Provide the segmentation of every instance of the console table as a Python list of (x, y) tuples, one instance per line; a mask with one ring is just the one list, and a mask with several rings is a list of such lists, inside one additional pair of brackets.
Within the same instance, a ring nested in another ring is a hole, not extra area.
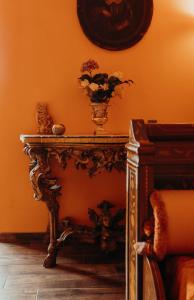
[(62, 187), (58, 184), (58, 178), (52, 176), (51, 161), (53, 156), (61, 166), (65, 169), (69, 160), (73, 160), (76, 169), (85, 169), (90, 177), (105, 170), (110, 172), (113, 168), (119, 171), (124, 171), (126, 167), (126, 154), (125, 145), (128, 141), (128, 135), (109, 135), (105, 136), (89, 135), (20, 135), (20, 139), (24, 145), (24, 152), (28, 155), (30, 159), (29, 174), (34, 194), (34, 199), (44, 201), (47, 206), (49, 212), (50, 242), (48, 248), (48, 254), (44, 261), (44, 266), (47, 268), (55, 267), (56, 263), (57, 251), (60, 243), (71, 233), (71, 228), (60, 236), (62, 237), (57, 238), (57, 228), (59, 205), (57, 199), (60, 193)]

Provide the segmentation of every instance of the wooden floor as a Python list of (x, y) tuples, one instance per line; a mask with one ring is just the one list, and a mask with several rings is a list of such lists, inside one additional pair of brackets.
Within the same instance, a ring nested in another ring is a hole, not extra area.
[(18, 243), (0, 243), (0, 300), (53, 300), (57, 299), (76, 300), (124, 300), (125, 285), (124, 258), (123, 250), (117, 251), (116, 254), (109, 256), (102, 255), (102, 253), (91, 245), (81, 245), (78, 243), (74, 248), (70, 242), (60, 251), (57, 263), (57, 267), (52, 269), (45, 269), (42, 265), (46, 250), (46, 245), (43, 245), (38, 241), (27, 242), (21, 241)]

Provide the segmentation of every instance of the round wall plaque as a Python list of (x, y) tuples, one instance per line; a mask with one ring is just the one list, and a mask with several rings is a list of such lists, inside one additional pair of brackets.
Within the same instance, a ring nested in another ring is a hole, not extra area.
[(110, 50), (119, 50), (129, 48), (138, 42), (145, 34), (151, 22), (153, 11), (153, 0), (77, 0), (77, 12), (80, 24), (85, 34), (93, 43), (102, 48)]

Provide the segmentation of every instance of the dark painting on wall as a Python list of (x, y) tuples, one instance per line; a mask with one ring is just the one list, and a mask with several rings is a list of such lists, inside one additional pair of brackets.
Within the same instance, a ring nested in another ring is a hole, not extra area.
[(77, 11), (80, 24), (84, 32), (89, 39), (98, 46), (110, 50), (118, 50), (125, 49), (134, 45), (143, 37), (149, 26), (152, 18), (153, 10), (153, 0), (77, 0)]

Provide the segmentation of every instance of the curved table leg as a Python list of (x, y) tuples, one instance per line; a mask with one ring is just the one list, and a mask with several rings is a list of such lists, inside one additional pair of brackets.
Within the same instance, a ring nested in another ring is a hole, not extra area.
[(56, 239), (57, 231), (58, 213), (59, 209), (59, 205), (56, 199), (60, 194), (61, 186), (57, 184), (57, 178), (51, 176), (51, 168), (49, 162), (49, 154), (47, 150), (40, 147), (32, 147), (26, 146), (25, 149), (26, 154), (28, 155), (31, 161), (30, 164), (30, 178), (32, 186), (34, 193), (34, 199), (44, 201), (49, 211), (50, 217), (50, 223), (49, 221), (50, 229), (50, 242), (48, 248), (48, 254), (44, 262), (44, 267), (49, 268), (56, 266), (57, 246), (57, 237)]
[(57, 231), (56, 225), (57, 217), (56, 213), (52, 211), (48, 212), (50, 213), (50, 242), (48, 248), (48, 253), (44, 261), (43, 266), (46, 268), (51, 268), (56, 266), (56, 259), (58, 250), (57, 243), (56, 235)]
[(71, 226), (67, 227), (63, 232), (57, 240), (56, 238), (56, 234), (57, 230), (56, 225), (56, 214), (53, 214), (51, 211), (50, 214), (50, 242), (48, 248), (48, 254), (45, 259), (43, 265), (46, 268), (51, 268), (56, 266), (56, 261), (58, 250), (61, 245), (65, 240), (68, 236), (72, 235), (75, 231)]

